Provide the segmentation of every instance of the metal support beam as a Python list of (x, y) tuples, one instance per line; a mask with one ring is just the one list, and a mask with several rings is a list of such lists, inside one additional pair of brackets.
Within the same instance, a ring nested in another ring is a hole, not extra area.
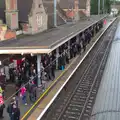
[(101, 4), (100, 0), (98, 0), (98, 16), (100, 13), (100, 2)]
[(104, 13), (105, 6), (104, 8), (105, 1), (104, 0), (102, 1), (103, 3), (102, 7), (103, 11), (103, 15)]
[(57, 27), (57, 8), (56, 10), (57, 4), (57, 0), (54, 0), (54, 27)]
[(58, 64), (59, 52), (59, 46), (56, 50), (56, 69), (58, 69)]
[(68, 42), (68, 56), (70, 59), (70, 39)]
[(78, 43), (80, 43), (79, 38), (79, 33), (76, 37), (76, 43), (80, 44)]
[(40, 67), (41, 63), (41, 55), (39, 53), (37, 56), (37, 68), (38, 78), (37, 82), (38, 88), (40, 86), (42, 82), (41, 81), (41, 65)]

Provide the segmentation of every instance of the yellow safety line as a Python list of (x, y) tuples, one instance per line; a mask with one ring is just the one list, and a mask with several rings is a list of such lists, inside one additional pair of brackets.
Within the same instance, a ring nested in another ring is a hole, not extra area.
[[(25, 118), (31, 111), (36, 105), (37, 103), (38, 105), (38, 103), (49, 91), (58, 80), (70, 67), (73, 63), (75, 61), (73, 60), (67, 68), (58, 76), (55, 80), (45, 91), (39, 98), (32, 106), (24, 115), (21, 119), (22, 120), (26, 119)], [(76, 58), (75, 57), (75, 59), (76, 59)]]

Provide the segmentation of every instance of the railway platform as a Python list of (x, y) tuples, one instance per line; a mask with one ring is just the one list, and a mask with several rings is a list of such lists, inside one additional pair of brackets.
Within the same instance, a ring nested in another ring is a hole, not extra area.
[[(89, 20), (81, 21), (74, 24), (66, 25), (61, 26), (52, 30), (49, 30), (45, 32), (34, 35), (25, 36), (21, 36), (16, 39), (5, 41), (0, 42), (0, 54), (2, 55), (4, 54), (9, 55), (13, 54), (20, 55), (24, 57), (26, 56), (24, 55), (34, 56), (35, 60), (34, 66), (36, 63), (36, 71), (38, 74), (38, 76), (37, 85), (40, 86), (42, 81), (41, 78), (41, 66), (42, 58), (44, 55), (50, 58), (51, 57), (52, 57), (52, 61), (55, 60), (56, 69), (60, 69), (61, 66), (58, 65), (63, 64), (61, 61), (59, 62), (58, 57), (62, 56), (63, 59), (64, 55), (63, 56), (60, 54), (66, 52), (66, 46), (68, 50), (67, 53), (69, 57), (71, 53), (70, 48), (73, 52), (74, 47), (72, 47), (76, 44), (83, 47), (83, 44), (85, 44), (84, 46), (85, 48), (87, 44), (87, 34), (89, 34), (89, 32), (92, 32), (93, 36), (97, 33), (102, 26), (104, 20), (107, 16), (108, 15), (103, 15), (97, 16), (99, 15), (94, 16), (94, 15), (90, 17)], [(83, 43), (82, 41), (82, 35), (86, 37), (84, 39), (86, 39)], [(49, 61), (46, 62), (50, 62), (50, 59)], [(1, 57), (0, 59), (2, 59)]]
[[(80, 61), (82, 62), (92, 48), (91, 47), (95, 44), (96, 40), (107, 27), (112, 23), (113, 19), (112, 20), (112, 21), (108, 19), (108, 21), (107, 23), (101, 31), (95, 36), (91, 42), (87, 47), (86, 52), (82, 52), (82, 55), (80, 56), (78, 56), (74, 59), (70, 61), (70, 65), (66, 66), (66, 68), (65, 70), (61, 72), (62, 71), (57, 71), (56, 73), (56, 77), (54, 81), (45, 83), (47, 89), (46, 89), (44, 93), (40, 94), (41, 90), (40, 92), (38, 88), (38, 97), (39, 97), (37, 101), (33, 104), (31, 104), (28, 100), (28, 104), (29, 105), (25, 106), (20, 103), (21, 117), (22, 120), (28, 119), (29, 120), (33, 120), (37, 119), (37, 118), (40, 114), (44, 112), (44, 110), (48, 104), (59, 90), (61, 87), (66, 81), (66, 80)], [(4, 50), (3, 51), (5, 55), (6, 54), (5, 50), (6, 51), (10, 49), (14, 51), (16, 55), (17, 54), (21, 52), (17, 52), (17, 50), (25, 49), (25, 50), (29, 51), (29, 48), (33, 46), (29, 45), (29, 44), (33, 44), (30, 42), (32, 41), (31, 39), (27, 39), (24, 44), (22, 43), (23, 39), (21, 39), (17, 41), (15, 45), (14, 44), (16, 40), (10, 41), (5, 41), (0, 43), (0, 51)], [(75, 31), (74, 35), (67, 36), (68, 38), (61, 39), (56, 45), (52, 47), (48, 46), (47, 50), (49, 48), (50, 51), (49, 52), (56, 48), (62, 44), (63, 44), (62, 41), (68, 40), (77, 34), (78, 34), (77, 31), (79, 31), (79, 33), (88, 27), (90, 27), (88, 26), (95, 23), (93, 22), (97, 22), (100, 18), (93, 17), (92, 21), (88, 21), (87, 25), (86, 22), (80, 24), (85, 27), (81, 27), (77, 25), (69, 26), (71, 28), (75, 28), (70, 30), (76, 30), (76, 33)], [(56, 39), (58, 39), (59, 36), (58, 35), (60, 32), (58, 32), (59, 30), (54, 33), (53, 31), (53, 35), (50, 41), (54, 38), (53, 42), (55, 42), (55, 36), (57, 37)], [(7, 120), (9, 119), (8, 115), (5, 109), (4, 113), (4, 117), (3, 120)], [(7, 91), (12, 91), (14, 86), (10, 84)], [(63, 34), (61, 33), (62, 36), (64, 34), (65, 36), (64, 32), (68, 30), (70, 32), (68, 29), (63, 27), (64, 28), (60, 28), (65, 30), (63, 30)], [(9, 104), (10, 99), (6, 101), (6, 105), (7, 107), (8, 102)], [(45, 38), (40, 39), (39, 37), (38, 37), (40, 41), (44, 41)], [(46, 39), (46, 41), (49, 37), (51, 33), (48, 32), (49, 34)], [(40, 52), (41, 51), (43, 47), (37, 46), (40, 48)], [(26, 43), (29, 43), (27, 47), (23, 45), (27, 45), (28, 44)], [(33, 47), (32, 50), (34, 49), (35, 51), (35, 47)], [(46, 48), (47, 47), (43, 48), (46, 49)], [(16, 53), (15, 50), (15, 48), (16, 49)], [(70, 33), (65, 33), (68, 34)], [(48, 44), (47, 41), (46, 43)], [(46, 53), (49, 51), (45, 52)], [(9, 94), (8, 92), (7, 94)]]
[[(63, 73), (61, 73), (59, 79), (56, 79), (44, 93), (33, 106), (29, 110), (22, 118), (22, 120), (24, 120), (26, 118), (29, 120), (37, 120), (35, 119), (39, 120), (39, 119), (47, 109), (48, 108), (51, 103), (52, 105), (53, 100), (61, 89), (62, 89), (62, 85), (63, 87), (66, 82), (67, 84), (67, 77), (68, 79), (72, 76), (71, 75), (75, 70), (78, 65), (81, 64), (81, 63), (90, 51), (97, 41), (106, 28), (112, 23), (114, 19), (113, 18), (111, 22), (108, 18), (107, 25), (99, 32), (101, 33), (96, 34), (98, 35), (94, 37), (92, 41), (87, 48), (86, 52), (82, 52), (82, 55), (81, 56), (77, 56), (70, 64), (70, 65), (67, 66)], [(32, 111), (32, 115), (31, 113)]]
[(92, 26), (105, 18), (106, 18), (107, 15), (94, 15), (90, 17), (89, 20), (85, 20), (80, 22), (74, 23), (76, 24), (64, 25), (59, 27), (51, 30), (49, 30), (45, 32), (34, 35), (25, 36), (21, 36), (16, 39), (5, 41), (0, 42), (0, 54), (33, 54), (49, 53), (51, 52), (63, 44), (68, 41), (72, 38), (76, 36), (80, 33), (85, 30), (91, 26)]
[[(102, 72), (105, 65), (105, 61), (107, 60), (107, 56), (110, 48), (110, 44), (113, 39), (113, 38), (116, 28), (118, 21), (118, 19), (106, 32), (100, 39), (97, 43), (93, 48), (93, 49), (87, 57), (87, 59), (84, 59), (83, 64), (82, 62), (81, 67), (75, 68), (77, 69), (75, 73), (74, 72), (74, 71), (70, 74), (74, 73), (73, 76), (72, 77), (67, 79), (68, 81), (69, 79), (69, 83), (63, 85), (62, 87), (57, 93), (50, 103), (49, 104), (44, 110), (44, 112), (36, 119), (39, 120), (49, 120), (49, 118), (52, 120), (72, 120), (74, 119), (79, 120), (83, 120), (88, 119), (88, 117), (91, 111), (92, 106), (94, 103), (94, 99), (93, 95), (95, 95), (97, 91), (96, 90), (98, 87), (100, 80), (102, 76)], [(92, 81), (97, 81), (94, 86), (94, 84), (92, 84)], [(108, 36), (113, 35), (110, 37)], [(93, 88), (93, 91), (91, 91), (92, 89)], [(63, 88), (64, 88), (65, 86), (65, 90)], [(90, 94), (91, 92), (91, 96)]]

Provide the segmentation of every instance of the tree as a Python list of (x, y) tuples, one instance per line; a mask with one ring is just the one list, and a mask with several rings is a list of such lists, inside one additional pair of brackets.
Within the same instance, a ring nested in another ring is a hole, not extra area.
[(111, 5), (110, 0), (105, 0), (105, 9), (107, 13), (110, 13), (111, 9)]
[[(110, 7), (111, 3), (110, 5), (110, 0), (104, 0), (100, 0), (100, 13), (103, 13), (103, 1), (104, 1), (104, 11), (107, 11), (105, 12), (110, 13)], [(91, 0), (91, 14), (98, 14), (98, 0)]]
[(98, 0), (91, 0), (90, 6), (91, 4), (91, 11), (90, 9), (91, 14), (98, 14)]

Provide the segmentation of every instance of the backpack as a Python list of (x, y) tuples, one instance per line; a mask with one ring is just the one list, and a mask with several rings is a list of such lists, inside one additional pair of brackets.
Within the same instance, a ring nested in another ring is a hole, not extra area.
[(10, 105), (12, 104), (8, 105), (7, 110), (8, 113), (12, 113), (12, 105)]

